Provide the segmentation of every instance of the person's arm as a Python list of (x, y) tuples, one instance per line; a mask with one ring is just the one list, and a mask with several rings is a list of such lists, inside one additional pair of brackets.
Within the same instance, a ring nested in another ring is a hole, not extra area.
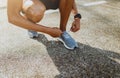
[[(74, 20), (72, 24), (71, 31), (74, 32), (78, 32), (76, 31), (80, 30), (80, 18), (74, 18)], [(72, 11), (74, 15), (74, 16), (78, 14), (79, 14), (78, 11), (75, 0), (74, 0), (73, 7), (72, 6)]]
[(72, 11), (74, 15), (78, 14), (78, 11), (75, 0), (74, 0), (73, 7), (72, 6)]
[(42, 25), (35, 24), (26, 19), (22, 16), (21, 17), (20, 13), (22, 9), (22, 6), (23, 0), (8, 0), (7, 10), (8, 16), (8, 21), (13, 24), (20, 27), (27, 29), (36, 31), (46, 33), (54, 37), (57, 37), (61, 35), (61, 31), (57, 28), (55, 29), (47, 27), (46, 27)]

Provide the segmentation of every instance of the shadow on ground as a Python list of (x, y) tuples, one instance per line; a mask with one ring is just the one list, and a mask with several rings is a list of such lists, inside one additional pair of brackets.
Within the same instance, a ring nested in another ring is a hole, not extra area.
[(64, 47), (62, 43), (55, 41), (48, 41), (46, 37), (44, 35), (40, 34), (39, 33), (39, 38), (35, 39), (37, 40), (41, 43), (43, 43), (45, 45), (49, 55), (53, 61), (57, 68), (60, 73), (59, 75), (54, 78), (120, 78), (120, 64), (113, 60), (111, 59), (114, 58), (120, 60), (120, 54), (118, 54), (114, 52), (103, 50), (97, 48), (91, 47), (91, 46), (80, 43), (77, 44), (79, 44), (79, 48), (76, 48), (78, 49), (72, 51), (68, 50), (65, 48)]

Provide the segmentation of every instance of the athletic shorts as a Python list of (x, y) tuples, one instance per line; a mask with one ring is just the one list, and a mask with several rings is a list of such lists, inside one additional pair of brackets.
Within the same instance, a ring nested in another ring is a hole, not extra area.
[(61, 0), (40, 0), (46, 7), (46, 9), (57, 9), (59, 6), (59, 1)]

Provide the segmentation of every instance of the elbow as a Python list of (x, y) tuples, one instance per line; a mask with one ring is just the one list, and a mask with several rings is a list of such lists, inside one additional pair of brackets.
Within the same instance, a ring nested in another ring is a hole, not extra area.
[(8, 16), (8, 22), (12, 24), (16, 23), (15, 22), (14, 18), (10, 16)]
[(12, 19), (10, 18), (8, 18), (8, 22), (11, 23), (12, 23)]
[(9, 14), (8, 12), (8, 22), (12, 24), (15, 24), (17, 22), (18, 16), (17, 14)]
[(10, 13), (8, 12), (7, 14), (8, 22), (12, 24), (16, 23), (15, 22), (16, 16), (16, 14)]

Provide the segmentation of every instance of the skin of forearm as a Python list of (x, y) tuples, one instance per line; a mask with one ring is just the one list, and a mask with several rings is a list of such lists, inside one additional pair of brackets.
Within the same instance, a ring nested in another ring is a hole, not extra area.
[[(14, 15), (9, 15), (9, 22), (17, 26), (27, 29), (36, 31), (45, 33), (49, 34), (51, 28), (43, 26), (44, 25), (39, 25), (31, 22), (31, 21), (24, 19), (24, 17), (22, 17), (22, 16), (18, 14), (19, 15), (13, 16)], [(12, 16), (12, 17), (11, 18), (11, 16)]]
[(72, 6), (72, 11), (74, 15), (78, 14), (78, 12), (75, 0), (74, 0), (73, 7)]

